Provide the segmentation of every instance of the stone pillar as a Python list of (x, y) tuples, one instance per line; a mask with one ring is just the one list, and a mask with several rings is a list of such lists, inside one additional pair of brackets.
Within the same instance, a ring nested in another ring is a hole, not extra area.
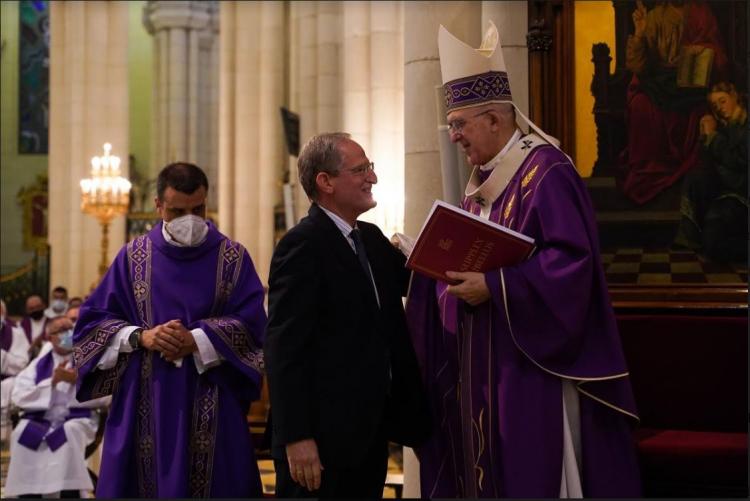
[(370, 32), (370, 2), (343, 2), (343, 66), (346, 70), (346, 76), (342, 82), (343, 108), (343, 130), (352, 134), (352, 138), (360, 144), (366, 152), (370, 153), (371, 111), (371, 77), (370, 46), (371, 39)]
[(435, 86), (442, 84), (437, 41), (439, 24), (443, 24), (450, 32), (471, 45), (478, 46), (481, 40), (481, 1), (466, 2), (453, 1), (449, 2), (405, 2), (404, 29), (405, 152), (405, 190), (404, 229), (406, 234), (417, 235), (434, 200), (442, 196), (442, 188), (436, 118)]
[(285, 162), (282, 128), (280, 122), (279, 108), (284, 103), (284, 3), (279, 1), (262, 2), (221, 2), (221, 41), (220, 86), (221, 90), (219, 176), (219, 201), (221, 228), (226, 234), (242, 243), (250, 252), (262, 281), (266, 283), (273, 246), (274, 205), (280, 200), (280, 182)]
[[(120, 157), (123, 176), (128, 177), (129, 125), (127, 65), (128, 61), (128, 2), (113, 1), (109, 2), (50, 2), (50, 99), (49, 202), (48, 218), (51, 253), (50, 284), (67, 286), (71, 296), (84, 296), (98, 277), (101, 235), (100, 226), (94, 218), (80, 213), (81, 193), (79, 180), (90, 175), (90, 158), (102, 154), (102, 146), (106, 141), (112, 144), (114, 154)], [(108, 254), (111, 261), (124, 243), (124, 217), (119, 217), (110, 224)]]
[[(404, 197), (404, 55), (403, 18), (404, 6), (403, 2), (387, 1), (372, 1), (370, 5), (370, 137), (368, 153), (376, 165), (379, 181), (373, 190), (379, 205), (363, 217), (376, 223), (387, 236), (403, 231)], [(347, 73), (346, 80), (350, 77), (347, 65)]]
[[(316, 2), (294, 2), (297, 11), (298, 35), (298, 55), (296, 73), (298, 78), (296, 82), (297, 92), (297, 108), (293, 110), (300, 115), (300, 149), (307, 140), (318, 132), (318, 84), (317, 73), (318, 69), (317, 32), (317, 11)], [(297, 221), (305, 215), (310, 202), (298, 182), (296, 167), (291, 173), (297, 188), (295, 194), (295, 209)]]
[[(144, 8), (143, 22), (147, 30), (153, 37), (154, 56), (153, 113), (151, 172), (154, 176), (168, 163), (176, 161), (187, 161), (197, 164), (207, 172), (210, 187), (216, 183), (216, 148), (218, 131), (215, 125), (217, 117), (216, 109), (218, 90), (215, 80), (217, 65), (215, 44), (218, 40), (218, 6), (216, 1), (170, 1), (150, 0)], [(216, 209), (216, 197), (209, 196), (209, 209)]]
[(317, 13), (316, 21), (317, 27), (316, 34), (317, 42), (316, 75), (317, 87), (317, 132), (328, 132), (340, 130), (342, 126), (341, 99), (341, 79), (349, 75), (342, 75), (340, 70), (341, 36), (343, 30), (341, 20), (341, 2), (337, 1), (316, 1)]
[(510, 83), (514, 102), (526, 116), (529, 116), (528, 67), (528, 49), (526, 43), (526, 38), (528, 22), (528, 2), (524, 0), (503, 1), (503, 2), (484, 0), (482, 4), (482, 33), (487, 29), (489, 19), (493, 21), (497, 26)]

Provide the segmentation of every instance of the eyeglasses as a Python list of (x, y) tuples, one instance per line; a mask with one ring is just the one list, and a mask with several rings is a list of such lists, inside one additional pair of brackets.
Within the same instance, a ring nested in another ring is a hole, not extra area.
[(486, 110), (481, 112), (466, 119), (459, 119), (452, 121), (448, 123), (448, 129), (450, 134), (460, 134), (467, 123), (470, 120), (480, 116), (491, 112), (493, 110)]
[(375, 166), (374, 162), (369, 162), (369, 163), (348, 169), (342, 169), (350, 172), (356, 176), (360, 176), (365, 175), (373, 171), (374, 171)]

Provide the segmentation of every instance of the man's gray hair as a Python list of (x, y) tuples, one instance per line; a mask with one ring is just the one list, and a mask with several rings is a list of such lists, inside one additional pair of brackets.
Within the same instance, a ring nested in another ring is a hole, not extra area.
[(321, 172), (326, 172), (334, 176), (338, 174), (343, 160), (338, 148), (340, 143), (351, 138), (351, 134), (341, 132), (319, 134), (313, 137), (305, 144), (298, 159), (298, 174), (300, 182), (307, 196), (313, 201), (317, 200), (316, 177)]

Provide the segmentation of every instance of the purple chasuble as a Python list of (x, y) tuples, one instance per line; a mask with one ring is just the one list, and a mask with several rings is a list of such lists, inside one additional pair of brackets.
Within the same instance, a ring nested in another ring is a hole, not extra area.
[[(531, 151), (492, 206), (489, 219), (536, 239), (537, 251), (523, 263), (484, 274), (492, 298), (474, 308), (446, 292), (446, 285), (414, 273), (406, 308), (410, 329), (435, 418), (432, 438), (418, 453), (421, 469), (422, 497), (560, 497), (563, 447), (562, 377), (575, 382), (580, 397), (581, 463), (579, 467), (585, 497), (634, 497), (640, 494), (640, 480), (629, 426), (638, 421), (624, 357), (598, 251), (598, 237), (593, 212), (586, 188), (569, 160), (553, 146), (543, 145)], [(478, 215), (480, 206), (466, 197), (461, 207)]]
[[(176, 247), (163, 240), (162, 223), (122, 248), (100, 284), (81, 309), (74, 336), (74, 364), (79, 373), (77, 398), (82, 401), (112, 394), (112, 403), (106, 426), (100, 476), (95, 496), (108, 498), (260, 497), (262, 489), (246, 417), (251, 402), (259, 397), (262, 377), (262, 347), (266, 317), (263, 305), (264, 291), (247, 251), (240, 244), (227, 239), (211, 223), (206, 241), (198, 247)], [(140, 349), (128, 354), (120, 353), (116, 366), (105, 371), (96, 366), (113, 336), (122, 328), (133, 324), (147, 329), (179, 318), (188, 330), (202, 328), (223, 360), (221, 364), (198, 375), (192, 354), (184, 358), (180, 368), (160, 357), (159, 353)]]

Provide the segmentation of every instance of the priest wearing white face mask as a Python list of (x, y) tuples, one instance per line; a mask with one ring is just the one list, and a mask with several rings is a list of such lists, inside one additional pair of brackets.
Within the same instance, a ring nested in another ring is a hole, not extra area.
[(98, 287), (82, 305), (75, 329), (75, 363), (79, 376), (78, 399), (83, 400), (111, 394), (113, 398), (105, 436), (96, 497), (260, 497), (262, 490), (245, 417), (251, 401), (260, 397), (262, 346), (266, 317), (263, 305), (264, 291), (247, 250), (220, 233), (212, 223), (205, 221), (208, 180), (199, 166), (181, 162), (166, 166), (158, 176), (155, 206), (163, 221), (122, 248)]
[(91, 408), (108, 405), (109, 398), (98, 399), (83, 403), (75, 400), (76, 372), (71, 366), (72, 338), (72, 323), (66, 317), (56, 317), (48, 322), (45, 335), (50, 342), (52, 348), (32, 361), (16, 378), (11, 395), (11, 402), (22, 410), (21, 420), (12, 433), (10, 441), (10, 463), (3, 495), (10, 497), (25, 495), (54, 495), (58, 492), (61, 497), (83, 497), (81, 490), (91, 490), (93, 486), (85, 462), (85, 447), (94, 440), (99, 418), (91, 412)]
[(50, 306), (43, 312), (47, 318), (53, 318), (64, 315), (68, 307), (68, 293), (66, 287), (58, 286), (53, 289), (50, 299)]

